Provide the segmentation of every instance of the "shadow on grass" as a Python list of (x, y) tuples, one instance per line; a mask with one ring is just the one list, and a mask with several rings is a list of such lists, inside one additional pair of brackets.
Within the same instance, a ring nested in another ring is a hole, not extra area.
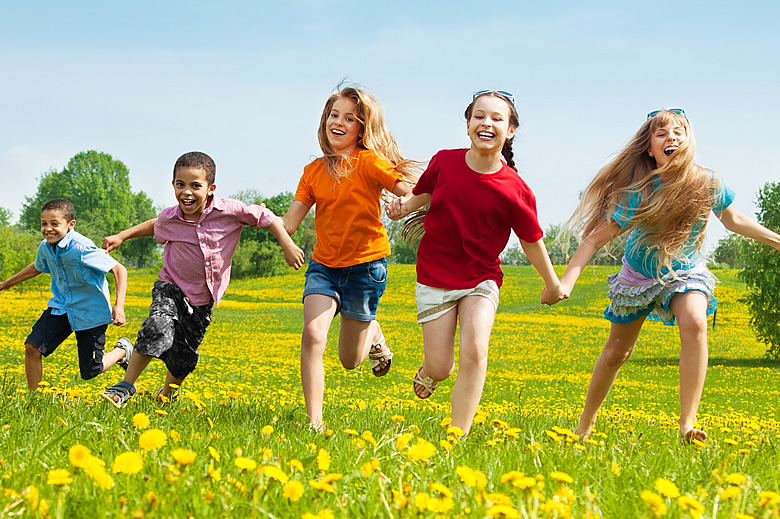
[[(709, 367), (719, 366), (726, 367), (747, 367), (780, 368), (780, 360), (775, 360), (764, 358), (734, 358), (710, 357), (708, 364)], [(628, 361), (636, 364), (645, 365), (662, 366), (679, 365), (679, 357), (671, 357), (667, 358), (633, 358)]]

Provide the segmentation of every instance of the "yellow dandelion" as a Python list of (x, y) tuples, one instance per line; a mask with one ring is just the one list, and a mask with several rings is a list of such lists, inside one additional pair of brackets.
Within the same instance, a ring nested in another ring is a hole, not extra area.
[(440, 483), (433, 482), (429, 484), (433, 492), (437, 492), (447, 497), (452, 498), (454, 493), (446, 486)]
[(304, 492), (304, 485), (298, 481), (292, 480), (284, 484), (282, 492), (283, 496), (290, 501), (297, 502), (302, 496)]
[(395, 445), (396, 449), (399, 451), (405, 450), (413, 436), (412, 432), (403, 434), (396, 440)]
[(66, 469), (55, 469), (48, 472), (47, 480), (47, 484), (55, 486), (61, 486), (70, 484), (73, 480), (68, 470)]
[(400, 422), (404, 422), (406, 418), (400, 415), (393, 415), (391, 418), (392, 421), (397, 423)]
[(425, 461), (437, 453), (437, 451), (434, 445), (419, 437), (415, 445), (409, 448), (407, 454), (410, 459), (417, 461)]
[(183, 448), (178, 448), (171, 451), (171, 454), (175, 461), (181, 465), (189, 465), (193, 463), (197, 457), (197, 453), (191, 450)]
[(723, 490), (720, 494), (720, 499), (725, 501), (732, 498), (737, 496), (741, 493), (741, 489), (736, 486), (732, 486)]
[(640, 498), (647, 503), (652, 509), (655, 515), (659, 517), (666, 514), (667, 510), (666, 504), (661, 496), (649, 490), (645, 490), (640, 494)]
[(440, 445), (445, 451), (449, 452), (452, 450), (453, 446), (449, 441), (445, 440), (440, 440)]
[(759, 494), (759, 506), (764, 507), (768, 505), (773, 505), (780, 504), (780, 494), (772, 491), (761, 491)]
[(257, 467), (257, 463), (253, 460), (249, 458), (241, 456), (243, 457), (238, 457), (234, 459), (234, 465), (240, 469), (249, 471), (253, 470)]
[(361, 468), (362, 472), (362, 476), (366, 479), (368, 477), (379, 468), (379, 463), (378, 459), (374, 458), (369, 462), (363, 464)]
[(271, 435), (273, 433), (274, 429), (272, 425), (265, 425), (261, 430), (262, 434), (266, 435), (267, 436)]
[(286, 483), (290, 479), (288, 475), (281, 469), (273, 465), (267, 465), (262, 468), (264, 473), (273, 479), (282, 483)]
[(177, 430), (172, 430), (168, 433), (170, 437), (174, 442), (179, 442), (180, 440), (180, 435)]
[(358, 436), (359, 434), (357, 430), (348, 428), (349, 429), (345, 429), (345, 433), (352, 436)]
[(705, 513), (705, 508), (699, 501), (692, 497), (683, 495), (679, 497), (678, 502), (681, 508), (686, 511), (690, 510), (692, 514), (701, 515)]
[(550, 477), (558, 481), (570, 484), (574, 482), (573, 478), (567, 473), (558, 471), (554, 471), (549, 474)]
[(328, 483), (324, 483), (320, 481), (314, 480), (310, 480), (309, 483), (312, 488), (326, 492), (329, 492), (335, 494), (335, 488)]
[(491, 493), (487, 495), (488, 500), (494, 505), (512, 505), (512, 498), (503, 494), (499, 493)]
[(739, 486), (747, 480), (746, 476), (740, 473), (733, 473), (726, 476), (725, 481), (730, 484)]
[(139, 438), (139, 444), (140, 448), (146, 451), (157, 450), (164, 446), (167, 442), (167, 438), (165, 432), (159, 429), (153, 428), (142, 433)]
[(518, 519), (520, 516), (519, 511), (510, 505), (497, 505), (490, 508), (485, 512), (487, 516), (492, 517), (504, 517), (512, 519)]
[(324, 449), (319, 449), (319, 451), (316, 459), (318, 468), (323, 472), (328, 470), (330, 466), (331, 462), (331, 458), (328, 452)]
[(447, 431), (448, 436), (452, 436), (456, 438), (461, 438), (463, 435), (463, 431), (460, 427), (456, 426), (451, 426), (449, 427), (448, 427), (446, 433)]
[(119, 454), (114, 460), (112, 467), (112, 472), (116, 473), (135, 474), (141, 471), (143, 467), (143, 459), (139, 453), (132, 451)]
[(445, 427), (449, 426), (450, 425), (452, 421), (451, 417), (446, 417), (440, 422), (440, 426)]
[(221, 458), (219, 453), (214, 447), (210, 446), (208, 448), (210, 454), (212, 458), (218, 462), (220, 462)]
[(487, 482), (485, 474), (478, 470), (472, 469), (466, 466), (456, 466), (456, 472), (460, 477), (463, 483), (472, 488), (483, 488)]
[(302, 472), (304, 471), (304, 467), (300, 461), (296, 459), (293, 459), (288, 462), (288, 466), (293, 469), (298, 470), (296, 471)]
[(473, 420), (473, 423), (477, 424), (481, 424), (485, 423), (487, 419), (487, 415), (483, 414), (482, 414), (478, 412), (475, 416)]
[(90, 449), (82, 445), (78, 444), (73, 446), (69, 449), (69, 460), (72, 465), (77, 468), (85, 468), (88, 459), (91, 455)]
[(373, 446), (376, 446), (377, 444), (376, 440), (374, 439), (372, 431), (368, 430), (367, 430), (365, 431), (364, 431), (361, 437), (365, 441)]
[(667, 479), (663, 478), (658, 478), (655, 483), (656, 487), (661, 494), (666, 497), (672, 498), (676, 498), (680, 496), (680, 493), (678, 488), (674, 483)]
[(213, 480), (217, 481), (221, 481), (221, 474), (220, 470), (214, 468), (212, 464), (209, 464), (208, 470), (208, 474)]
[(132, 422), (135, 428), (140, 429), (146, 429), (150, 426), (150, 421), (147, 415), (143, 413), (137, 413), (132, 417)]

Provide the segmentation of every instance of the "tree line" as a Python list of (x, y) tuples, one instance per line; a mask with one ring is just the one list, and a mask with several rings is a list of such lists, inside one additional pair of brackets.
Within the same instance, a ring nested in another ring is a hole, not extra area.
[[(100, 245), (104, 237), (155, 217), (160, 210), (143, 191), (133, 192), (130, 186), (128, 168), (109, 154), (91, 150), (74, 155), (62, 170), (53, 169), (42, 174), (35, 196), (26, 197), (18, 223), (11, 226), (12, 212), (0, 206), (0, 279), (5, 279), (34, 261), (37, 247), (40, 242), (40, 208), (51, 198), (68, 198), (76, 209), (77, 231)], [(768, 356), (780, 359), (780, 254), (764, 244), (733, 235), (721, 239), (710, 259), (710, 267), (742, 269), (740, 275), (748, 287), (746, 299), (758, 337), (769, 346)], [(281, 249), (266, 229), (244, 228), (233, 262), (232, 274), (234, 278), (278, 275), (289, 271)], [(161, 249), (152, 237), (129, 240), (113, 253), (127, 267), (162, 267)], [(769, 229), (780, 230), (780, 182), (767, 182), (757, 195), (757, 220)], [(576, 238), (565, 236), (561, 225), (551, 225), (546, 229), (544, 241), (553, 264), (566, 265), (579, 244)], [(409, 244), (400, 236), (404, 221), (394, 221), (384, 218), (392, 250), (390, 263), (412, 264), (416, 262), (417, 243)], [(288, 191), (267, 198), (252, 189), (228, 197), (250, 204), (264, 204), (277, 215), (285, 215), (295, 196)], [(310, 260), (315, 241), (314, 214), (311, 210), (292, 237)], [(594, 257), (594, 264), (619, 265), (627, 236), (623, 235)], [(502, 263), (506, 265), (528, 265), (528, 261), (519, 245), (513, 245), (502, 254)], [(42, 276), (29, 281), (20, 288), (46, 289), (49, 280)]]

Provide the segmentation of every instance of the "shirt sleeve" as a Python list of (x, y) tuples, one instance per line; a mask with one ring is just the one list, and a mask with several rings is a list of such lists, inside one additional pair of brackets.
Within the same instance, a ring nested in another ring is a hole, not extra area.
[(81, 252), (81, 262), (84, 266), (103, 273), (107, 273), (117, 265), (118, 261), (109, 255), (104, 249), (100, 249), (96, 247), (84, 247)]
[(718, 186), (713, 192), (711, 202), (712, 210), (716, 212), (723, 211), (731, 205), (735, 198), (735, 193), (720, 177)]
[(518, 200), (511, 209), (512, 219), (511, 226), (518, 238), (528, 243), (534, 243), (540, 240), (544, 234), (539, 224), (535, 197), (531, 190), (527, 186), (523, 186)]
[(432, 194), (438, 178), (439, 170), (439, 154), (437, 153), (431, 160), (428, 165), (428, 166), (419, 179), (413, 190), (413, 195), (428, 194)]
[(367, 164), (370, 169), (370, 173), (380, 184), (383, 188), (389, 191), (392, 191), (396, 183), (403, 180), (400, 174), (385, 160), (377, 156), (373, 153), (370, 153), (371, 161)]
[(636, 193), (626, 195), (625, 199), (617, 204), (611, 216), (612, 219), (622, 228), (629, 224), (629, 223), (634, 216), (637, 208), (641, 201), (641, 193), (636, 192)]
[(271, 210), (264, 206), (254, 204), (248, 205), (236, 201), (238, 212), (237, 210), (238, 220), (241, 224), (257, 228), (265, 228), (271, 225), (277, 216), (271, 211)]
[(304, 203), (307, 207), (311, 207), (315, 205), (316, 201), (310, 180), (312, 175), (311, 171), (317, 169), (317, 163), (314, 161), (304, 168), (304, 172), (298, 184), (294, 199)]
[(46, 252), (44, 248), (47, 244), (44, 240), (39, 246), (37, 251), (35, 260), (34, 265), (35, 269), (42, 273), (51, 273), (51, 272), (48, 266), (48, 262), (46, 262), (45, 257)]

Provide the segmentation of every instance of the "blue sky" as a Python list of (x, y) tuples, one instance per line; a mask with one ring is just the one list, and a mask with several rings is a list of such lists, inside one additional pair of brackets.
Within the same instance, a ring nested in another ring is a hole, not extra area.
[[(304, 1), (277, 2), (21, 2), (0, 6), (0, 171), (4, 180), (0, 205), (18, 214), (26, 196), (34, 195), (40, 175), (50, 169), (62, 169), (73, 154), (95, 148), (127, 164), (133, 189), (145, 191), (159, 206), (172, 205), (171, 166), (180, 153), (201, 149), (217, 161), (217, 193), (225, 197), (250, 188), (268, 196), (295, 189), (304, 165), (319, 154), (316, 130), (324, 101), (343, 77), (366, 86), (382, 101), (389, 126), (407, 157), (427, 161), (438, 149), (468, 146), (463, 111), (474, 90), (493, 88), (514, 91), (522, 123), (515, 141), (515, 155), (521, 175), (536, 193), (542, 226), (565, 222), (576, 204), (578, 195), (599, 168), (636, 132), (648, 111), (663, 107), (684, 107), (694, 127), (700, 164), (718, 171), (737, 193), (736, 207), (753, 217), (755, 193), (764, 182), (780, 180), (775, 152), (780, 116), (780, 3), (775, 1), (711, 2), (410, 2)], [(710, 244), (725, 233), (719, 223), (712, 222)]]

